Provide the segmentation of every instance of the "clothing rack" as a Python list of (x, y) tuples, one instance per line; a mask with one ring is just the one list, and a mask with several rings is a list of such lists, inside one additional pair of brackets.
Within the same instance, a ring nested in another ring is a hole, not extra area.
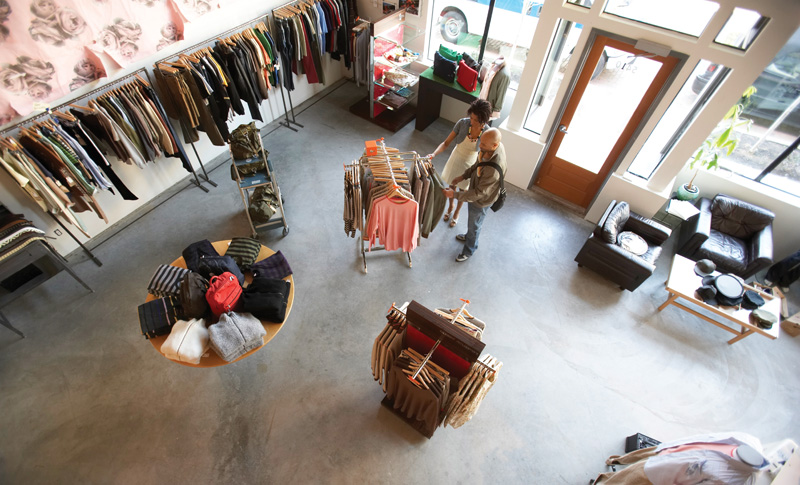
[[(474, 364), (478, 363), (488, 370), (496, 372), (492, 367), (483, 362), (480, 356), (486, 344), (465, 333), (437, 314), (413, 299), (399, 308), (393, 304), (390, 310), (395, 309), (405, 314), (407, 324), (404, 330), (403, 345), (404, 351), (416, 356), (417, 365), (404, 372), (407, 379), (419, 389), (429, 389), (424, 380), (418, 382), (416, 379), (424, 367), (431, 366), (449, 375), (449, 379), (463, 380), (469, 375)], [(397, 408), (397, 395), (390, 399), (388, 391), (387, 396), (382, 400), (381, 404), (429, 439), (437, 427), (444, 424), (449, 408), (445, 407), (439, 410), (436, 426), (431, 426), (430, 420), (424, 423), (417, 418), (410, 418), (402, 408)], [(463, 312), (469, 301), (464, 299), (459, 313)], [(449, 405), (449, 397), (444, 401)], [(449, 389), (455, 390), (455, 385)], [(462, 364), (455, 364), (456, 360)]]
[[(367, 155), (366, 151), (359, 160), (349, 165), (345, 164), (343, 169), (357, 167), (359, 172), (359, 180), (361, 175), (361, 170), (377, 165), (386, 165), (389, 169), (389, 173), (391, 176), (391, 183), (396, 187), (400, 187), (397, 183), (392, 165), (402, 164), (402, 166), (409, 162), (413, 163), (423, 158), (416, 151), (402, 152), (393, 152), (385, 146), (385, 143), (382, 138), (379, 142), (380, 151), (384, 152), (376, 155)], [(366, 257), (367, 249), (364, 242), (369, 241), (369, 237), (364, 235), (364, 228), (368, 222), (365, 217), (365, 212), (362, 207), (360, 216), (361, 218), (361, 228), (359, 238), (359, 247), (363, 263), (364, 274), (368, 273)], [(385, 246), (379, 245), (369, 248), (369, 251), (377, 251), (386, 250)], [(411, 268), (413, 262), (410, 252), (406, 252), (409, 268)], [(375, 181), (382, 181), (380, 177), (376, 177)], [(419, 236), (416, 240), (420, 241)]]
[[(0, 137), (23, 126), (31, 124), (46, 116), (50, 116), (52, 111), (58, 111), (65, 107), (92, 96), (98, 93), (106, 91), (115, 86), (129, 81), (133, 78), (140, 78), (139, 74), (144, 73), (147, 77), (149, 82), (150, 78), (145, 68), (141, 68), (118, 79), (112, 81), (59, 105), (54, 108), (48, 108), (44, 111), (18, 123), (0, 132)], [(102, 266), (102, 262), (95, 256), (93, 252), (80, 241), (71, 230), (70, 230), (54, 215), (48, 211), (45, 211), (79, 246), (90, 258), (97, 266)]]
[[(280, 124), (296, 132), (298, 131), (291, 126), (291, 123), (304, 129), (304, 125), (297, 123), (296, 120), (291, 97), (291, 92), (287, 90), (287, 96), (289, 101), (289, 105), (292, 116), (290, 121), (288, 117), (288, 111), (286, 111), (286, 104), (284, 99), (284, 106), (286, 117), (286, 122), (280, 122)], [(276, 7), (272, 9), (273, 23), (275, 20), (275, 12), (286, 8), (287, 7), (294, 6), (301, 2), (295, 0)], [(286, 75), (292, 76), (291, 68), (288, 65)], [(283, 91), (281, 86), (281, 94), (283, 98)]]

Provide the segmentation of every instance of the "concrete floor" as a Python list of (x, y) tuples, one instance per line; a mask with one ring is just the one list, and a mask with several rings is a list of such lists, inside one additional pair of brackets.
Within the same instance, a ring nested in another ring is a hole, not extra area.
[[(77, 256), (74, 268), (96, 291), (90, 295), (64, 272), (4, 309), (7, 315), (28, 336), (25, 340), (0, 327), (0, 483), (489, 483), (584, 484), (603, 469), (606, 456), (623, 452), (624, 437), (640, 431), (662, 441), (702, 432), (736, 430), (751, 433), (766, 443), (789, 437), (800, 442), (798, 353), (800, 340), (783, 335), (775, 342), (755, 335), (729, 347), (729, 334), (671, 306), (659, 314), (674, 236), (659, 262), (658, 272), (633, 293), (620, 291), (614, 284), (572, 262), (593, 225), (537, 194), (512, 188), (504, 210), (488, 215), (477, 254), (465, 264), (453, 262), (461, 246), (453, 236), (467, 225), (464, 216), (456, 229), (439, 226), (414, 252), (411, 270), (400, 252), (368, 254), (369, 274), (362, 274), (356, 240), (344, 236), (342, 219), (342, 164), (360, 155), (363, 140), (386, 137), (388, 145), (428, 153), (448, 134), (452, 123), (440, 119), (424, 132), (415, 131), (412, 124), (393, 135), (348, 113), (347, 107), (362, 96), (361, 90), (346, 82), (297, 115), (306, 128), (297, 133), (278, 127), (264, 138), (283, 190), (291, 232), (283, 239), (278, 229), (262, 235), (262, 242), (285, 254), (295, 272), (296, 297), (291, 315), (280, 334), (262, 350), (236, 364), (214, 369), (192, 369), (167, 361), (140, 335), (136, 307), (145, 300), (147, 283), (158, 264), (171, 262), (192, 241), (249, 235), (241, 201), (225, 162), (210, 175), (220, 185), (207, 193), (187, 187), (96, 249), (102, 268)], [(498, 381), (473, 419), (460, 429), (440, 428), (429, 441), (378, 404), (384, 396), (368, 369), (371, 347), (391, 303), (415, 299), (427, 306), (456, 305), (459, 298), (470, 298), (472, 312), (487, 322), (486, 351), (505, 362)], [(440, 171), (448, 156), (435, 160)]]

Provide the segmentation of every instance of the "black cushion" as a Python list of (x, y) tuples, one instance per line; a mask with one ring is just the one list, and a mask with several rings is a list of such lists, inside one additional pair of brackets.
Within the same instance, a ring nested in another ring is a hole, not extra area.
[(712, 229), (709, 237), (701, 246), (695, 254), (698, 259), (710, 259), (716, 263), (719, 270), (725, 272), (731, 272), (737, 274), (741, 274), (747, 266), (747, 248), (745, 243), (740, 239), (720, 232), (716, 230)]
[(617, 242), (618, 235), (627, 222), (630, 216), (630, 208), (627, 202), (620, 202), (612, 209), (607, 218), (603, 227), (603, 239), (607, 242), (613, 244)]
[(711, 206), (711, 229), (742, 239), (748, 239), (755, 233), (761, 230), (772, 222), (775, 216), (772, 212), (749, 203), (719, 193), (714, 199)]

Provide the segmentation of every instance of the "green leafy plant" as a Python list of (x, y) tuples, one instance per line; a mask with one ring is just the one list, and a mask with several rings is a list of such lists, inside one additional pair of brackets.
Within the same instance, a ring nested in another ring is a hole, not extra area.
[(743, 94), (738, 103), (731, 107), (725, 116), (693, 156), (689, 163), (689, 169), (696, 169), (695, 173), (687, 186), (689, 190), (694, 190), (693, 182), (700, 168), (715, 170), (719, 168), (719, 160), (721, 156), (731, 156), (738, 146), (739, 140), (739, 134), (743, 131), (748, 132), (753, 121), (749, 119), (742, 119), (741, 116), (745, 108), (750, 102), (750, 98), (758, 90), (751, 85)]

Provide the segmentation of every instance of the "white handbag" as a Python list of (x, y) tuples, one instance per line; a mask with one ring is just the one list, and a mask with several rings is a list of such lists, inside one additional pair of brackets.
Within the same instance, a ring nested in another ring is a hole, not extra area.
[(188, 321), (180, 320), (173, 325), (172, 330), (166, 341), (162, 344), (161, 351), (167, 358), (177, 361), (195, 364), (199, 364), (201, 357), (207, 352), (209, 345), (209, 333), (206, 327), (204, 319), (193, 319)]

